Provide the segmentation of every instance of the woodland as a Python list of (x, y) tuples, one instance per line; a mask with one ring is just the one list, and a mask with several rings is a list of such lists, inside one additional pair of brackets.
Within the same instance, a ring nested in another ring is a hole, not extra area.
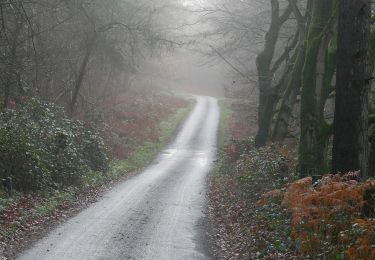
[[(210, 19), (217, 29), (213, 31), (226, 39), (212, 47), (213, 53), (233, 70), (233, 82), (225, 87), (232, 97), (243, 97), (246, 93), (243, 86), (253, 86), (249, 100), (230, 102), (227, 113), (226, 141), (219, 155), (219, 163), (210, 184), (211, 203), (209, 209), (211, 217), (217, 226), (217, 252), (225, 258), (252, 259), (370, 259), (375, 258), (374, 241), (374, 186), (373, 97), (374, 30), (373, 9), (371, 1), (331, 0), (286, 1), (270, 0), (267, 5), (244, 0), (231, 6), (227, 1), (221, 1), (207, 13), (216, 9), (216, 14)], [(248, 12), (254, 15), (245, 19)], [(252, 56), (252, 62), (246, 59)]]
[[(33, 191), (54, 189), (61, 186), (81, 183), (82, 172), (107, 172), (111, 158), (126, 157), (137, 143), (157, 138), (157, 131), (154, 124), (183, 101), (153, 90), (149, 91), (146, 87), (131, 88), (135, 73), (146, 55), (158, 55), (173, 44), (162, 30), (164, 21), (160, 17), (169, 3), (165, 1), (153, 1), (153, 5), (146, 1), (36, 1), (17, 1), (0, 1), (1, 15), (0, 47), (1, 51), (1, 123), (0, 132), (1, 148), (0, 175), (4, 179), (11, 177), (13, 189), (17, 191)], [(148, 126), (144, 133), (136, 129)], [(161, 103), (170, 105), (164, 107)], [(123, 149), (125, 144), (129, 149)], [(155, 98), (155, 102), (148, 101)]]
[(0, 201), (0, 259), (13, 257), (31, 236), (40, 233), (57, 220), (66, 219), (91, 203), (107, 188), (117, 181), (149, 163), (163, 146), (168, 143), (177, 126), (191, 108), (192, 102), (187, 98), (172, 94), (165, 86), (160, 88), (141, 83), (133, 84), (139, 76), (145, 60), (157, 57), (179, 44), (172, 31), (166, 29), (166, 22), (175, 18), (169, 10), (178, 10), (173, 1), (137, 1), (31, 0), (1, 0), (0, 5)]
[[(167, 142), (192, 105), (192, 99), (172, 93), (169, 89), (152, 87), (134, 83), (136, 76), (142, 73), (142, 64), (150, 58), (160, 58), (176, 49), (185, 47), (201, 55), (206, 64), (220, 63), (226, 68), (225, 97), (220, 98), (222, 117), (219, 131), (218, 158), (208, 182), (208, 200), (207, 213), (212, 225), (212, 252), (218, 259), (375, 259), (375, 94), (375, 8), (370, 0), (222, 0), (200, 1), (144, 0), (0, 0), (0, 153), (0, 253), (12, 257), (26, 234), (35, 233), (54, 219), (68, 217), (73, 208), (80, 209), (98, 195), (104, 186), (147, 164)], [(180, 20), (188, 13), (188, 22)]]

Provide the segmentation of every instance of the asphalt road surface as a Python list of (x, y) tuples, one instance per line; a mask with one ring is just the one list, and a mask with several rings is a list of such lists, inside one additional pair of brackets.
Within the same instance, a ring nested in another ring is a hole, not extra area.
[(205, 180), (214, 159), (216, 151), (217, 130), (219, 122), (219, 109), (216, 99), (209, 97), (203, 97), (199, 96), (195, 107), (181, 128), (173, 143), (163, 150), (156, 160), (140, 174), (120, 184), (104, 195), (102, 199), (56, 229), (26, 252), (21, 253), (18, 259), (33, 259), (37, 260), (48, 259), (153, 259), (167, 260), (198, 259), (210, 259), (205, 250), (203, 234), (204, 230), (201, 223), (203, 215), (205, 195)]

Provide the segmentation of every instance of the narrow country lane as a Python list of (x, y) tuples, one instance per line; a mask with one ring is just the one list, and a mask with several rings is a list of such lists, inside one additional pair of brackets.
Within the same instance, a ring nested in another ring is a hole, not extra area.
[(135, 177), (118, 185), (99, 201), (52, 232), (29, 250), (21, 254), (18, 259), (116, 259), (169, 259), (173, 260), (192, 259), (209, 259), (204, 249), (202, 236), (203, 230), (200, 221), (203, 216), (205, 193), (205, 180), (215, 156), (217, 131), (219, 120), (219, 109), (216, 99), (209, 97), (197, 97), (197, 104), (178, 134), (174, 142), (163, 151), (151, 166)]

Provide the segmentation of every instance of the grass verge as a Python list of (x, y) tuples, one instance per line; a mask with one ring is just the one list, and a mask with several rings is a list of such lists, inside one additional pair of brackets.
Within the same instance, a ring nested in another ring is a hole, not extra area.
[(13, 258), (18, 249), (28, 244), (27, 240), (34, 240), (44, 231), (45, 227), (52, 225), (58, 221), (62, 221), (85, 207), (96, 200), (110, 185), (130, 175), (150, 163), (163, 147), (167, 145), (176, 133), (177, 129), (191, 110), (194, 105), (194, 99), (185, 97), (190, 101), (188, 106), (178, 109), (166, 120), (159, 124), (160, 133), (157, 141), (153, 142), (146, 142), (142, 145), (136, 148), (130, 157), (124, 160), (119, 160), (112, 162), (109, 171), (105, 174), (98, 174), (93, 172), (89, 172), (84, 175), (82, 186), (59, 189), (47, 194), (34, 196), (30, 195), (16, 194), (10, 198), (5, 198), (5, 196), (0, 196), (0, 259), (4, 259)]
[(263, 205), (257, 203), (265, 192), (282, 187), (286, 183), (294, 178), (293, 172), (294, 166), (294, 153), (284, 147), (275, 145), (260, 149), (255, 149), (252, 136), (254, 125), (250, 121), (245, 125), (246, 120), (240, 116), (248, 113), (251, 119), (257, 110), (236, 101), (235, 106), (231, 105), (226, 102), (221, 102), (221, 109), (224, 116), (220, 125), (219, 138), (220, 149), (215, 167), (209, 181), (208, 196), (209, 200), (207, 212), (215, 235), (212, 239), (215, 245), (213, 251), (216, 259), (293, 259), (293, 252), (289, 251), (291, 243), (288, 239), (289, 229), (289, 221), (284, 211), (277, 202)]
[(233, 115), (233, 111), (230, 108), (230, 103), (226, 99), (222, 99), (220, 100), (219, 101), (219, 105), (221, 112), (221, 118), (219, 127), (218, 138), (218, 143), (219, 147), (222, 147), (226, 141), (228, 141), (231, 137), (230, 127), (231, 123), (231, 119)]
[(123, 172), (131, 172), (139, 169), (143, 167), (152, 161), (162, 148), (166, 146), (174, 135), (178, 127), (191, 110), (193, 105), (192, 99), (188, 107), (182, 108), (176, 111), (168, 120), (161, 123), (159, 127), (160, 129), (160, 134), (159, 141), (155, 142), (145, 142), (143, 146), (138, 147), (129, 159), (116, 161), (112, 163), (111, 168), (109, 172), (110, 178), (117, 178), (123, 174)]
[[(296, 171), (297, 157), (297, 142), (291, 141), (280, 144), (274, 143), (261, 148), (255, 148), (252, 131), (244, 131), (239, 121), (240, 114), (251, 113), (253, 118), (256, 110), (243, 109), (242, 104), (238, 102), (230, 107), (233, 111), (228, 123), (225, 118), (221, 125), (220, 138), (227, 141), (222, 143), (215, 169), (210, 178), (208, 195), (209, 199), (208, 212), (212, 223), (215, 245), (214, 253), (217, 259), (370, 259), (375, 259), (375, 221), (374, 207), (375, 179), (370, 179), (364, 182), (358, 182), (359, 172), (336, 175), (328, 174), (314, 184), (311, 177), (300, 179)], [(229, 108), (222, 106), (222, 112)], [(242, 118), (240, 122), (247, 122)]]

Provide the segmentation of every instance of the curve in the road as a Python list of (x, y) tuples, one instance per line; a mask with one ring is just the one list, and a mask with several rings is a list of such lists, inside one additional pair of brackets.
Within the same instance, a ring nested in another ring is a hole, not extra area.
[(198, 96), (195, 107), (182, 127), (173, 143), (164, 150), (150, 167), (140, 174), (118, 185), (99, 201), (50, 233), (47, 237), (41, 240), (33, 247), (19, 256), (18, 259), (129, 259), (208, 259), (207, 254), (201, 248), (201, 229), (197, 228), (198, 222), (203, 216), (205, 192), (205, 180), (215, 156), (216, 150), (216, 138), (219, 121), (219, 108), (215, 98)]

